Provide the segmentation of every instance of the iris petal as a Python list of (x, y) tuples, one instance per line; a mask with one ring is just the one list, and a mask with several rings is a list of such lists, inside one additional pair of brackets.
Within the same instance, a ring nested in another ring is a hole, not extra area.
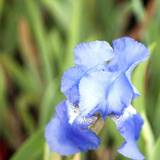
[(127, 71), (131, 66), (132, 70), (133, 70), (137, 64), (144, 60), (148, 57), (149, 53), (148, 49), (141, 43), (140, 43), (129, 37), (124, 37), (117, 39), (113, 41), (113, 51), (114, 49), (115, 57), (114, 62), (112, 62), (112, 67), (117, 65), (118, 67), (116, 68), (122, 71)]
[(79, 96), (78, 85), (81, 78), (85, 73), (86, 72), (86, 68), (85, 67), (75, 66), (77, 67), (73, 67), (68, 70), (69, 71), (64, 72), (61, 83), (61, 91), (63, 92), (70, 102), (74, 103), (72, 104), (78, 103), (79, 99)]
[(75, 63), (76, 65), (80, 65), (84, 66), (88, 68), (91, 68), (97, 65), (105, 63), (105, 62), (110, 60), (113, 56), (113, 50), (109, 44), (110, 43), (108, 43), (104, 41), (92, 41), (94, 42), (83, 43), (79, 44), (75, 49), (74, 51), (75, 57)]
[[(58, 112), (54, 117), (48, 124), (45, 131), (45, 136), (48, 144), (51, 150), (56, 152), (62, 155), (68, 155), (73, 154), (80, 151), (67, 136), (69, 129), (67, 125), (67, 119), (65, 113), (65, 102), (63, 102), (59, 104), (57, 108)], [(63, 121), (62, 122), (62, 118), (61, 120), (62, 116), (63, 117)]]
[(117, 114), (121, 114), (124, 108), (128, 106), (131, 102), (133, 95), (133, 91), (127, 78), (124, 74), (120, 74), (116, 72), (115, 73), (103, 71), (99, 71), (88, 75), (82, 78), (79, 85), (80, 101), (79, 105), (81, 111), (83, 115), (91, 115), (97, 112), (100, 113), (104, 119), (107, 115), (112, 113)]
[(108, 110), (109, 113), (120, 114), (121, 114), (124, 108), (128, 106), (131, 102), (133, 94), (133, 91), (129, 83), (129, 82), (124, 74), (122, 74), (111, 84), (109, 89), (107, 93), (108, 94), (106, 98)]
[(125, 109), (123, 114), (119, 117), (114, 116), (114, 118), (112, 117), (113, 118), (120, 133), (124, 138), (125, 140), (124, 144), (120, 147), (118, 151), (125, 156), (129, 158), (135, 159), (136, 160), (140, 160), (144, 159), (143, 155), (140, 152), (137, 147), (137, 146), (136, 142), (139, 137), (140, 132), (143, 124), (143, 121), (139, 114), (137, 114), (134, 108), (130, 106)]
[(106, 99), (106, 92), (107, 88), (113, 81), (116, 78), (117, 74), (118, 73), (113, 73), (102, 71), (97, 71), (99, 72), (94, 72), (90, 74), (89, 75), (82, 78), (79, 85), (80, 98), (80, 102), (79, 105), (82, 115), (86, 115), (90, 113), (91, 111), (95, 110), (96, 107), (102, 107), (96, 109), (103, 112), (105, 112), (106, 108), (106, 106), (102, 105), (105, 101)]
[(132, 141), (128, 142), (124, 142), (124, 143), (118, 150), (118, 152), (127, 157), (135, 160), (144, 160), (144, 157), (140, 152), (137, 147), (137, 143), (136, 145), (135, 141)]
[(134, 85), (132, 84), (131, 77), (132, 71), (134, 67), (134, 66), (130, 67), (126, 72), (127, 73), (125, 73), (128, 80), (133, 91), (133, 99), (140, 95), (139, 91), (138, 91)]
[(75, 124), (71, 125), (68, 121), (68, 115), (66, 102), (64, 101), (57, 106), (56, 114), (52, 120), (49, 123), (46, 128), (45, 132), (45, 136), (48, 144), (51, 149), (52, 150), (62, 155), (68, 155), (76, 153), (82, 151), (86, 151), (90, 149), (95, 149), (99, 146), (100, 140), (96, 135), (96, 134), (87, 128), (79, 128), (81, 127)]

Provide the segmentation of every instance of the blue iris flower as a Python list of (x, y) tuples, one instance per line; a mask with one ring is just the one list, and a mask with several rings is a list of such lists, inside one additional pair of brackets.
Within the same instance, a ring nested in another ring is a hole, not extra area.
[(61, 85), (61, 90), (68, 99), (57, 106), (56, 116), (51, 120), (46, 128), (46, 139), (51, 149), (63, 155), (69, 155), (77, 152), (84, 151), (84, 152), (90, 149), (96, 149), (100, 142), (98, 137), (91, 129), (98, 119), (97, 112), (105, 121), (106, 117), (111, 117), (115, 122), (120, 134), (125, 138), (125, 142), (118, 151), (127, 157), (135, 159), (143, 159), (143, 155), (139, 151), (136, 144), (143, 122), (140, 116), (130, 105), (134, 98), (139, 95), (138, 91), (133, 85), (131, 81), (131, 74), (134, 68), (142, 61), (148, 57), (148, 49), (142, 44), (128, 37), (124, 37), (119, 39), (114, 40), (112, 47), (106, 41), (97, 41), (79, 44), (74, 50), (75, 58), (75, 66), (71, 68), (63, 74)]

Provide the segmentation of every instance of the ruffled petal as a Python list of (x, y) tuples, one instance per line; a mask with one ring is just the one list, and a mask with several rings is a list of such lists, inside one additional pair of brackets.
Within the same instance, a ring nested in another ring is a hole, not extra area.
[(91, 68), (97, 65), (102, 64), (110, 60), (114, 56), (113, 51), (113, 50), (109, 44), (110, 43), (108, 43), (104, 41), (93, 41), (95, 42), (82, 43), (77, 46), (74, 51), (75, 57), (75, 63), (76, 65), (80, 65), (84, 66), (88, 68)]
[[(113, 73), (104, 71), (98, 71), (89, 74), (81, 79), (79, 86), (80, 100), (79, 106), (80, 108), (81, 113), (86, 116), (87, 115), (91, 113), (96, 107), (96, 110), (103, 113), (107, 109), (105, 105), (102, 104), (106, 101), (106, 92), (108, 88), (116, 77), (117, 75), (117, 73)], [(101, 108), (98, 108), (99, 107)]]
[(68, 71), (64, 72), (61, 83), (61, 90), (65, 95), (69, 101), (73, 103), (73, 104), (78, 103), (79, 99), (79, 93), (78, 88), (79, 82), (82, 77), (85, 73), (86, 72), (86, 68), (81, 66), (77, 66), (70, 68)]
[(133, 89), (132, 89), (128, 80), (124, 74), (121, 74), (112, 84), (109, 89), (107, 93), (106, 99), (107, 103), (108, 111), (109, 114), (113, 113), (114, 114), (121, 114), (124, 108), (126, 108), (131, 102), (133, 95)]
[[(45, 137), (50, 149), (62, 155), (68, 155), (73, 154), (80, 151), (75, 145), (67, 136), (68, 132), (70, 132), (68, 125), (65, 124), (67, 124), (67, 120), (65, 112), (65, 102), (63, 102), (57, 106), (58, 113), (57, 113), (54, 117), (48, 124), (45, 131)], [(64, 121), (61, 120), (62, 116)]]
[(87, 76), (83, 77), (80, 81), (79, 87), (80, 99), (79, 104), (82, 115), (92, 115), (96, 113), (97, 111), (105, 120), (105, 117), (109, 114), (113, 113), (114, 114), (121, 114), (124, 109), (125, 108), (130, 104), (134, 94), (133, 90), (125, 74), (120, 74), (117, 72), (98, 71), (92, 73)]
[(100, 143), (100, 139), (97, 137), (95, 133), (88, 129), (80, 128), (78, 126), (74, 126), (72, 129), (72, 135), (69, 136), (71, 137), (69, 137), (79, 149), (81, 152), (85, 152), (89, 150), (93, 150), (97, 149)]
[(111, 62), (110, 67), (111, 70), (117, 70), (126, 71), (131, 67), (132, 67), (132, 71), (135, 67), (135, 66), (148, 57), (149, 53), (148, 49), (142, 44), (129, 37), (123, 37), (118, 39), (117, 39), (113, 41), (113, 48), (115, 55), (114, 60)]
[(51, 150), (56, 152), (62, 155), (69, 155), (74, 154), (81, 151), (86, 151), (90, 149), (95, 149), (99, 146), (100, 140), (96, 135), (96, 134), (87, 128), (80, 128), (80, 126), (75, 124), (71, 125), (68, 120), (68, 114), (66, 102), (63, 102), (58, 105), (56, 110), (56, 114), (54, 117), (48, 124), (45, 131), (45, 137), (48, 144)]
[(133, 99), (140, 95), (139, 91), (137, 89), (133, 84), (131, 80), (131, 77), (132, 71), (134, 67), (135, 66), (130, 67), (125, 73), (125, 74), (128, 80), (133, 91)]
[(144, 158), (143, 156), (138, 149), (136, 142), (138, 140), (139, 136), (143, 123), (143, 121), (139, 114), (137, 114), (135, 109), (131, 106), (130, 106), (126, 108), (121, 116), (117, 117), (116, 116), (112, 116), (112, 118), (115, 122), (118, 129), (120, 133), (124, 138), (125, 140), (124, 144), (120, 147), (118, 151), (125, 156), (132, 159), (139, 160), (143, 160)]
[(118, 152), (125, 156), (129, 158), (131, 158), (135, 160), (144, 160), (144, 156), (142, 155), (137, 147), (137, 143), (136, 145), (135, 141), (131, 141), (127, 142), (123, 142), (125, 143), (118, 149)]

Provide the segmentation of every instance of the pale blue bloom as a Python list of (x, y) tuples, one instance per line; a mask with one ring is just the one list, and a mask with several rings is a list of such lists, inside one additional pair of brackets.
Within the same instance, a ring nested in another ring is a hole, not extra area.
[(94, 125), (98, 118), (97, 113), (101, 115), (104, 121), (107, 116), (109, 116), (114, 120), (120, 133), (126, 141), (118, 151), (125, 156), (133, 159), (142, 160), (143, 156), (139, 151), (136, 144), (143, 122), (141, 118), (132, 107), (129, 107), (132, 100), (140, 94), (133, 85), (131, 81), (131, 74), (136, 65), (148, 57), (148, 49), (142, 44), (128, 37), (124, 37), (113, 41), (112, 48), (107, 42), (101, 41), (90, 42), (81, 44), (76, 47), (74, 52), (75, 56), (75, 66), (71, 68), (63, 74), (61, 85), (61, 90), (66, 96), (67, 100), (61, 103), (58, 107), (55, 115), (46, 128), (46, 139), (51, 149), (63, 155), (69, 155), (74, 153), (91, 149), (95, 149), (99, 146), (100, 141), (96, 134), (89, 128)]

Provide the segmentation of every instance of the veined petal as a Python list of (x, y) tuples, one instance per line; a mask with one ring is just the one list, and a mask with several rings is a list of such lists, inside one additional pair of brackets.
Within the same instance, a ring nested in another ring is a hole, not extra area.
[(64, 72), (61, 83), (61, 91), (64, 93), (68, 100), (74, 104), (74, 103), (78, 103), (79, 99), (79, 95), (78, 86), (80, 80), (85, 73), (86, 72), (86, 68), (81, 66), (77, 66), (70, 68), (68, 71)]
[(107, 93), (106, 100), (107, 105), (109, 114), (113, 113), (114, 114), (121, 114), (124, 108), (126, 108), (131, 102), (133, 95), (133, 89), (132, 89), (128, 80), (124, 74), (121, 74), (110, 86), (110, 88), (109, 88)]
[(105, 117), (109, 114), (113, 113), (114, 114), (121, 114), (124, 109), (125, 108), (130, 104), (134, 94), (133, 90), (125, 74), (120, 74), (117, 72), (113, 73), (113, 72), (102, 71), (98, 71), (92, 73), (87, 76), (83, 77), (80, 82), (79, 87), (80, 99), (79, 104), (82, 115), (91, 115), (96, 113), (96, 112), (100, 113), (103, 118), (105, 119)]
[(100, 140), (96, 135), (96, 134), (89, 129), (87, 128), (80, 128), (80, 126), (75, 124), (71, 125), (68, 120), (68, 114), (66, 102), (64, 101), (57, 106), (56, 114), (54, 117), (48, 124), (45, 131), (45, 136), (50, 149), (62, 155), (69, 155), (74, 154), (81, 151), (86, 151), (90, 149), (95, 149), (99, 146)]
[(133, 71), (134, 67), (135, 69), (135, 66), (148, 57), (149, 53), (148, 49), (141, 43), (129, 37), (123, 37), (118, 39), (117, 39), (113, 41), (113, 48), (115, 55), (114, 59), (111, 63), (110, 65), (110, 69), (113, 70), (118, 69), (116, 70), (121, 70), (122, 72), (128, 70), (131, 66)]
[(120, 148), (119, 147), (118, 152), (127, 157), (135, 160), (144, 160), (144, 157), (140, 152), (135, 141), (130, 141), (128, 142), (124, 142)]
[(77, 65), (81, 65), (87, 67), (87, 68), (91, 68), (97, 65), (102, 64), (110, 60), (114, 56), (113, 51), (113, 50), (109, 44), (110, 43), (108, 43), (104, 41), (94, 41), (92, 42), (82, 43), (77, 46), (74, 51), (75, 57), (75, 64)]
[[(45, 137), (50, 149), (62, 155), (68, 155), (73, 154), (80, 151), (75, 145), (67, 136), (68, 132), (70, 132), (68, 125), (66, 125), (67, 123), (67, 119), (65, 111), (65, 102), (61, 102), (57, 107), (57, 113), (54, 117), (48, 124), (45, 131)], [(63, 121), (62, 119), (63, 117)]]
[[(106, 91), (109, 86), (113, 81), (116, 78), (117, 74), (118, 73), (114, 73), (103, 71), (98, 71), (89, 74), (81, 79), (79, 86), (80, 100), (79, 106), (81, 111), (82, 115), (87, 115), (94, 110), (95, 110), (95, 108), (99, 111), (106, 112), (104, 111), (108, 108), (105, 107), (104, 109), (104, 105), (102, 105), (106, 100)], [(102, 108), (97, 108), (98, 106)]]
[(133, 91), (133, 99), (140, 95), (140, 94), (136, 87), (132, 84), (131, 77), (132, 71), (134, 68), (134, 66), (130, 67), (125, 73), (125, 74), (128, 80)]
[(143, 121), (139, 114), (137, 114), (135, 109), (131, 106), (130, 106), (126, 108), (121, 116), (117, 117), (114, 114), (112, 117), (113, 120), (115, 121), (117, 128), (122, 136), (123, 136), (125, 140), (124, 144), (120, 147), (118, 151), (125, 156), (132, 159), (139, 160), (143, 160), (144, 158), (142, 154), (140, 152), (137, 147), (136, 142), (139, 137), (140, 132), (143, 124)]

